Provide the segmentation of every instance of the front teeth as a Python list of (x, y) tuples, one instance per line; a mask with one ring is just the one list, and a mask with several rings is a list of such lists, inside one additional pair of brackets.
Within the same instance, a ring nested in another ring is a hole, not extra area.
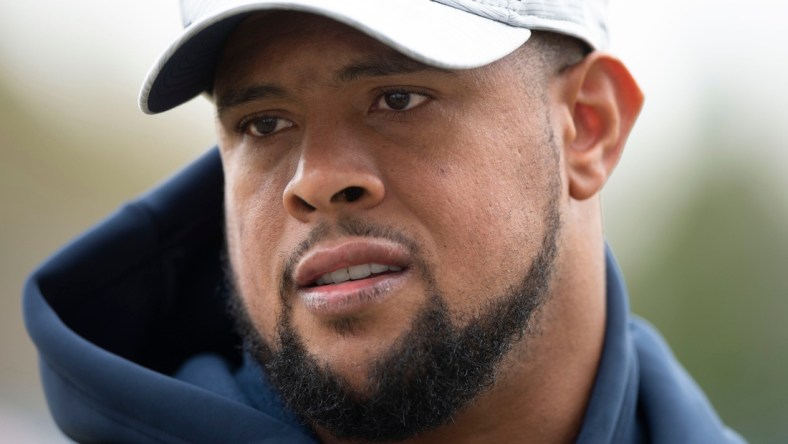
[(336, 284), (350, 280), (356, 280), (365, 278), (373, 274), (377, 274), (389, 271), (397, 272), (402, 270), (401, 267), (376, 264), (367, 264), (357, 265), (337, 270), (333, 272), (324, 274), (316, 281), (316, 285)]

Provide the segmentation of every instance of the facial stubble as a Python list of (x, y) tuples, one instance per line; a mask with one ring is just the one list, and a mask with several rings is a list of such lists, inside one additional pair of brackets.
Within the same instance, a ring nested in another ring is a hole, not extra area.
[[(275, 346), (266, 341), (255, 327), (240, 297), (235, 293), (230, 297), (232, 311), (247, 351), (265, 369), (267, 378), (290, 408), (308, 424), (318, 426), (340, 439), (382, 442), (403, 440), (447, 423), (464, 406), (494, 384), (499, 364), (515, 344), (535, 328), (534, 316), (547, 299), (560, 228), (557, 197), (551, 195), (545, 213), (545, 228), (540, 249), (521, 279), (496, 298), (462, 326), (451, 321), (445, 298), (436, 286), (429, 264), (417, 261), (416, 266), (427, 284), (427, 302), (417, 315), (410, 329), (371, 365), (365, 389), (357, 390), (341, 375), (333, 371), (328, 364), (319, 361), (307, 351), (300, 336), (293, 326), (290, 306), (285, 303), (276, 332)], [(399, 242), (413, 251), (415, 244), (398, 231), (347, 218), (338, 224), (338, 230), (348, 235), (382, 237)], [(315, 242), (322, 236), (316, 229)]]

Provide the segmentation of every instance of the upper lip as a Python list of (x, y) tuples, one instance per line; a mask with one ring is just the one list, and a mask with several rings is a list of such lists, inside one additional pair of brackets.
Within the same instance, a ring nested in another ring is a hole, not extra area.
[(353, 239), (318, 245), (305, 254), (298, 262), (294, 268), (293, 277), (294, 281), (298, 287), (305, 287), (312, 284), (323, 275), (343, 268), (370, 263), (406, 268), (410, 262), (408, 250), (399, 244), (385, 239), (369, 238)]

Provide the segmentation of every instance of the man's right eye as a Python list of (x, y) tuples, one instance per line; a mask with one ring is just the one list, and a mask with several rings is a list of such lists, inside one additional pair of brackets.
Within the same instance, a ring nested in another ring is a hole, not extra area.
[(269, 136), (281, 130), (294, 126), (294, 124), (291, 120), (270, 116), (256, 116), (242, 121), (239, 125), (239, 130), (244, 134), (256, 137), (264, 137)]

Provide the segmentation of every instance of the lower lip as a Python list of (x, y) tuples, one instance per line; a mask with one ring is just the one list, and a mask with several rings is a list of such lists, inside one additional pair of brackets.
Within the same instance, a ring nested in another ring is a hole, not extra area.
[(372, 276), (358, 280), (351, 280), (335, 284), (301, 288), (298, 292), (299, 297), (306, 307), (308, 311), (315, 315), (323, 317), (337, 317), (354, 315), (381, 304), (386, 301), (399, 289), (403, 286), (408, 275), (407, 270), (403, 271)]

